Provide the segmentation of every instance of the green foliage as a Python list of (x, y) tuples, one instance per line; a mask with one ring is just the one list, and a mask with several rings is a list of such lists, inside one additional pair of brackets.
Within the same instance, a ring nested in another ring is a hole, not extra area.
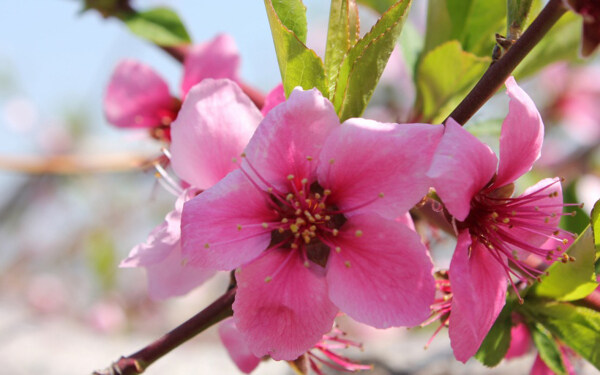
[(596, 249), (596, 259), (600, 258), (600, 199), (595, 204), (591, 212), (591, 225), (594, 238), (594, 242)]
[[(580, 233), (590, 224), (590, 218), (587, 212), (579, 206), (568, 206), (570, 207), (565, 207), (564, 212), (574, 212), (574, 216), (566, 215), (561, 218), (560, 227), (572, 233)], [(571, 203), (578, 204), (579, 200), (576, 193), (577, 179), (568, 185), (563, 191), (563, 199), (565, 203)]]
[(306, 8), (301, 0), (271, 0), (271, 3), (282, 24), (293, 33), (302, 43), (306, 43), (307, 31)]
[(528, 328), (530, 328), (531, 333), (534, 344), (538, 350), (540, 357), (549, 368), (557, 374), (566, 374), (566, 370), (560, 349), (556, 341), (548, 331), (540, 324), (534, 324)]
[(495, 44), (495, 33), (503, 33), (506, 16), (506, 0), (430, 0), (427, 19), (427, 29), (424, 52), (426, 53), (451, 40), (457, 40), (464, 51), (472, 53), (478, 56), (491, 56), (492, 51)]
[(423, 121), (428, 122), (439, 123), (445, 119), (485, 72), (491, 60), (490, 58), (483, 58), (462, 50), (459, 41), (450, 41), (439, 46), (425, 55), (418, 69), (416, 80), (418, 95), (417, 101)]
[[(288, 1), (279, 1), (265, 0), (265, 5), (270, 25), (285, 93), (288, 97), (294, 87), (299, 86), (305, 89), (318, 88), (325, 96), (329, 96), (326, 84), (325, 73), (323, 63), (313, 50), (306, 47), (301, 37), (306, 35), (297, 35), (289, 27), (295, 28), (302, 34), (302, 25), (306, 25), (305, 13), (297, 11), (300, 0)], [(303, 20), (294, 19), (291, 15), (305, 19)]]
[(482, 364), (489, 367), (493, 367), (499, 364), (506, 354), (510, 346), (512, 322), (511, 315), (513, 308), (513, 303), (507, 303), (503, 309), (482, 343), (475, 356)]
[(518, 80), (533, 75), (545, 67), (553, 63), (561, 60), (570, 61), (576, 61), (578, 58), (579, 45), (581, 36), (581, 20), (575, 13), (569, 12), (562, 16), (562, 17), (524, 59), (515, 70), (513, 74)]
[(549, 275), (542, 277), (542, 282), (538, 284), (531, 290), (529, 295), (541, 297), (552, 298), (561, 301), (571, 301), (583, 298), (590, 294), (597, 287), (594, 263), (595, 259), (595, 251), (593, 237), (590, 225), (587, 228), (568, 249), (568, 254), (576, 259), (566, 263), (556, 262), (547, 269)]
[(123, 16), (123, 20), (131, 32), (160, 46), (172, 46), (189, 44), (191, 41), (186, 29), (179, 17), (173, 10), (163, 7), (159, 7), (143, 12), (129, 14)]
[(411, 0), (400, 0), (387, 10), (369, 32), (350, 49), (344, 58), (340, 66), (335, 91), (331, 93), (332, 101), (341, 121), (351, 117), (360, 116), (366, 107), (384, 69), (391, 53), (401, 32), (403, 24), (408, 12)]
[(542, 325), (555, 336), (600, 370), (600, 368), (600, 327), (600, 312), (584, 307), (562, 302), (555, 302), (538, 301), (526, 303), (523, 307), (528, 316)]
[(107, 232), (101, 231), (97, 231), (92, 233), (91, 233), (87, 240), (86, 253), (86, 257), (88, 265), (94, 273), (101, 284), (104, 290), (109, 290), (114, 286), (115, 280), (115, 272), (117, 269), (117, 258), (115, 246), (113, 240)]
[(359, 37), (359, 26), (358, 9), (354, 0), (332, 0), (331, 4), (325, 56), (325, 66), (328, 82), (329, 91), (333, 93), (338, 76), (339, 68), (342, 61), (348, 50), (355, 44)]
[(393, 5), (396, 1), (397, 0), (357, 0), (357, 2), (372, 9), (381, 14), (382, 14)]
[(507, 0), (507, 25), (509, 30), (514, 29), (519, 32), (522, 31), (527, 21), (530, 10), (532, 7), (532, 0)]

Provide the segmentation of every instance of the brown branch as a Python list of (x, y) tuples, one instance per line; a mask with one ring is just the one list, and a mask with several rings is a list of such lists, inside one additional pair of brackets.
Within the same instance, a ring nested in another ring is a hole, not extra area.
[(91, 375), (130, 375), (141, 374), (154, 362), (193, 337), (220, 321), (232, 315), (232, 306), (237, 288), (228, 289), (228, 291), (213, 303), (190, 319), (152, 343), (135, 353), (126, 357), (122, 357), (116, 362), (104, 370), (96, 371)]
[(491, 65), (476, 85), (449, 116), (460, 124), (464, 125), (496, 92), (504, 83), (511, 73), (567, 10), (563, 4), (562, 0), (550, 0), (534, 21), (523, 34), (507, 52), (498, 61)]
[(11, 171), (29, 174), (77, 174), (111, 172), (121, 172), (142, 169), (151, 165), (155, 157), (145, 156), (133, 154), (117, 154), (87, 155), (63, 154), (61, 155), (39, 156), (22, 155), (24, 156), (16, 156), (0, 155), (0, 170)]

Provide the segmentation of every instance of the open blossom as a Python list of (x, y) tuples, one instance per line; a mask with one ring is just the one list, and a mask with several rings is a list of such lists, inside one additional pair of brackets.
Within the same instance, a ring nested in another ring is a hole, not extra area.
[[(430, 181), (425, 174), (442, 131), (441, 127), (422, 124), (384, 124), (362, 119), (351, 119), (340, 125), (332, 105), (316, 90), (303, 91), (296, 88), (287, 100), (267, 114), (247, 146), (240, 168), (230, 173), (221, 181), (184, 205), (182, 224), (183, 253), (190, 265), (223, 270), (236, 270), (238, 289), (233, 307), (235, 323), (256, 356), (270, 355), (275, 359), (292, 360), (308, 350), (329, 330), (339, 308), (358, 321), (380, 328), (417, 324), (427, 317), (435, 291), (431, 262), (417, 234), (394, 219), (405, 214), (427, 191)], [(222, 105), (221, 111), (204, 114), (238, 119), (244, 114)], [(198, 146), (189, 141), (179, 153), (193, 152)]]
[(530, 187), (520, 196), (512, 197), (515, 180), (530, 169), (539, 156), (543, 137), (543, 123), (533, 102), (511, 77), (506, 82), (510, 103), (508, 115), (502, 124), (499, 161), (493, 151), (451, 119), (446, 123), (446, 129), (433, 160), (429, 175), (448, 212), (454, 217), (458, 235), (456, 248), (449, 268), (449, 278), (452, 288), (451, 317), (449, 323), (449, 333), (455, 357), (463, 362), (475, 354), (505, 303), (507, 282), (512, 277), (524, 281), (537, 277), (542, 273), (526, 262), (528, 257), (533, 256), (546, 261), (568, 260), (568, 256), (563, 252), (572, 235), (558, 228), (563, 206), (561, 186), (559, 178), (545, 179)]
[[(202, 283), (214, 274), (214, 270), (201, 267), (185, 266), (181, 252), (181, 214), (184, 202), (192, 198), (201, 191), (212, 186), (238, 166), (230, 162), (231, 158), (241, 153), (262, 118), (261, 113), (233, 81), (207, 79), (190, 90), (182, 106), (178, 119), (174, 122), (172, 134), (172, 154), (171, 161), (176, 174), (192, 187), (180, 192), (173, 211), (166, 215), (165, 221), (154, 229), (145, 242), (134, 247), (127, 258), (121, 263), (121, 267), (145, 267), (148, 275), (150, 296), (156, 300), (184, 294)], [(237, 118), (227, 117), (220, 117), (218, 113), (223, 105), (232, 111), (239, 112), (241, 107), (244, 112), (239, 114)], [(176, 183), (171, 183), (173, 189), (179, 189)], [(209, 95), (212, 100), (205, 100)]]
[[(133, 60), (124, 60), (117, 65), (109, 83), (104, 100), (104, 110), (107, 120), (112, 124), (119, 127), (134, 128), (156, 128), (163, 132), (166, 140), (170, 139), (168, 126), (176, 118), (182, 101), (170, 95), (167, 83), (150, 67), (140, 62)], [(182, 100), (194, 85), (207, 78), (219, 79), (224, 78), (238, 81), (237, 71), (239, 66), (239, 55), (233, 39), (225, 34), (217, 36), (209, 42), (193, 46), (188, 50), (184, 63), (184, 71), (180, 93)]]

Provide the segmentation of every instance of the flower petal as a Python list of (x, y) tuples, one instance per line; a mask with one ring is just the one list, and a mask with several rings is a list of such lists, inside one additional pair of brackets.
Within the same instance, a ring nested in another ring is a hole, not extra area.
[(273, 108), (279, 104), (285, 102), (285, 95), (283, 85), (279, 84), (269, 92), (265, 98), (264, 104), (260, 112), (265, 116)]
[(456, 249), (450, 264), (449, 275), (453, 295), (449, 327), (449, 334), (453, 351), (457, 360), (465, 362), (476, 353), (485, 337), (505, 304), (505, 299), (507, 284), (507, 277), (502, 264), (493, 257), (487, 248), (477, 243), (471, 244), (471, 238), (469, 233), (466, 229), (459, 234)]
[(471, 199), (491, 180), (495, 173), (498, 160), (492, 150), (450, 118), (446, 123), (446, 129), (433, 158), (431, 167), (427, 174), (433, 181), (433, 185), (448, 211), (461, 222), (469, 215)]
[(509, 349), (505, 355), (505, 359), (509, 359), (519, 357), (525, 355), (529, 350), (532, 346), (531, 334), (529, 332), (527, 325), (523, 323), (519, 323), (511, 328), (511, 339)]
[(224, 34), (220, 34), (210, 41), (206, 43), (199, 44), (192, 47), (187, 53), (184, 63), (184, 72), (181, 86), (182, 98), (185, 98), (188, 92), (192, 87), (206, 78), (219, 79), (229, 79), (234, 81), (238, 81), (238, 77), (237, 73), (240, 63), (240, 56), (234, 41), (229, 35)]
[(505, 82), (510, 100), (508, 115), (503, 122), (500, 139), (500, 154), (497, 178), (493, 186), (500, 187), (512, 182), (531, 169), (532, 165), (540, 156), (544, 133), (544, 129), (541, 117), (533, 101), (517, 84), (513, 77), (509, 77)]
[[(332, 191), (331, 199), (342, 211), (346, 210), (349, 215), (367, 212), (374, 212), (387, 218), (394, 219), (405, 212), (420, 200), (427, 192), (431, 182), (426, 173), (431, 163), (434, 151), (442, 135), (444, 127), (424, 124), (389, 124), (363, 119), (350, 119), (332, 131), (324, 146), (319, 159), (318, 176), (320, 185)], [(377, 198), (383, 192), (383, 199)], [(358, 209), (353, 209), (359, 206), (364, 206)]]
[[(285, 190), (289, 183), (285, 178), (289, 175), (294, 175), (300, 179), (304, 178), (313, 179), (316, 168), (316, 163), (325, 140), (332, 130), (339, 126), (339, 120), (332, 104), (315, 89), (306, 91), (296, 88), (285, 102), (272, 109), (263, 120), (250, 141), (246, 150), (247, 159), (266, 181), (278, 188)], [(313, 161), (307, 159), (313, 158)]]
[(223, 270), (231, 270), (253, 259), (266, 249), (271, 240), (271, 230), (263, 228), (262, 224), (277, 219), (267, 202), (268, 196), (251, 184), (241, 171), (237, 170), (232, 172), (217, 184), (186, 203), (183, 210), (182, 221), (182, 246), (184, 256), (188, 258), (191, 264), (201, 267)]
[[(297, 251), (276, 249), (269, 252), (242, 268), (236, 274), (238, 288), (233, 306), (235, 323), (247, 342), (252, 343), (251, 350), (258, 358), (268, 354), (275, 360), (293, 360), (308, 350), (321, 339), (323, 335), (330, 331), (338, 309), (329, 301), (323, 269), (312, 263), (306, 268)], [(273, 277), (267, 283), (267, 277)]]
[(251, 101), (234, 82), (227, 80), (217, 80), (207, 79), (193, 88), (184, 102), (176, 120), (172, 125), (172, 141), (171, 150), (173, 167), (178, 176), (197, 188), (206, 189), (215, 184), (228, 173), (238, 167), (232, 160), (240, 155), (263, 117)]
[(241, 371), (247, 374), (251, 373), (256, 368), (262, 359), (252, 354), (252, 353), (247, 342), (243, 339), (241, 334), (235, 325), (233, 318), (228, 318), (220, 323), (218, 329), (220, 338), (228, 352), (229, 355), (234, 362)]
[(123, 60), (117, 66), (110, 80), (104, 99), (104, 112), (108, 122), (119, 127), (141, 128), (159, 126), (162, 122), (162, 116), (166, 115), (171, 116), (173, 108), (173, 99), (170, 94), (167, 83), (150, 67), (142, 63), (132, 60)]
[(402, 224), (386, 219), (374, 214), (354, 215), (344, 224), (334, 242), (340, 248), (340, 252), (331, 250), (327, 265), (327, 281), (331, 300), (344, 312), (357, 321), (379, 328), (387, 328), (393, 326), (414, 326), (426, 319), (430, 313), (430, 305), (434, 302), (435, 284), (432, 274), (433, 266), (425, 247), (421, 242), (418, 234)]

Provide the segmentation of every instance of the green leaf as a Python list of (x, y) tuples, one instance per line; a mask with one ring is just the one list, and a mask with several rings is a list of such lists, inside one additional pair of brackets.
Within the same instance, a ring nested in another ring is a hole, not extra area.
[(282, 24), (288, 29), (295, 34), (298, 39), (303, 43), (306, 43), (307, 29), (306, 8), (301, 0), (271, 0), (271, 3)]
[(424, 52), (429, 52), (438, 46), (451, 40), (459, 41), (463, 50), (479, 56), (491, 56), (492, 51), (495, 44), (495, 34), (503, 32), (506, 16), (506, 0), (430, 0), (428, 9), (426, 38)]
[(538, 350), (540, 357), (549, 368), (557, 374), (566, 374), (566, 369), (563, 361), (561, 352), (559, 347), (552, 335), (540, 324), (533, 324), (530, 328), (534, 344)]
[(556, 262), (548, 268), (548, 275), (542, 277), (542, 281), (534, 286), (530, 292), (530, 295), (555, 299), (561, 301), (570, 301), (583, 298), (590, 294), (597, 286), (594, 262), (595, 260), (595, 251), (593, 237), (590, 225), (587, 228), (568, 249), (568, 254), (576, 260), (565, 263)]
[(405, 24), (402, 32), (400, 36), (399, 44), (402, 51), (402, 56), (407, 67), (412, 77), (415, 77), (418, 64), (421, 55), (424, 47), (424, 39), (420, 33), (409, 19)]
[(192, 43), (185, 27), (177, 14), (173, 10), (163, 7), (159, 7), (143, 12), (130, 14), (123, 16), (123, 20), (131, 32), (160, 46), (174, 46)]
[(359, 3), (372, 9), (381, 14), (382, 14), (392, 6), (396, 1), (397, 0), (357, 0), (358, 2)]
[(403, 24), (412, 0), (400, 0), (387, 10), (369, 32), (349, 50), (340, 67), (335, 90), (332, 94), (332, 101), (341, 121), (353, 117), (361, 116), (369, 101), (401, 32)]
[(533, 303), (529, 302), (522, 306), (526, 311), (529, 316), (540, 323), (554, 335), (600, 370), (600, 330), (600, 313), (594, 310), (585, 307), (559, 302), (546, 302), (538, 301)]
[(482, 364), (489, 367), (493, 367), (499, 364), (506, 354), (510, 346), (511, 338), (512, 321), (511, 316), (513, 305), (512, 303), (507, 303), (501, 312), (479, 348), (475, 356)]
[[(306, 47), (301, 39), (283, 23), (271, 0), (264, 1), (270, 25), (285, 93), (287, 97), (296, 86), (300, 86), (304, 89), (310, 89), (315, 87), (321, 91), (325, 96), (328, 96), (328, 91), (326, 85), (325, 73), (322, 60), (318, 57), (314, 51)], [(285, 10), (284, 4), (288, 3), (281, 0), (276, 3), (279, 4), (278, 12)], [(289, 23), (292, 18), (286, 16), (286, 19)], [(295, 8), (290, 6), (290, 13)], [(302, 22), (295, 21), (296, 26)]]
[(595, 204), (591, 212), (591, 225), (594, 238), (594, 242), (596, 249), (596, 260), (600, 259), (600, 199)]
[(460, 101), (476, 83), (486, 70), (490, 63), (491, 59), (478, 57), (473, 54), (463, 51), (458, 41), (451, 41), (439, 46), (425, 55), (418, 69), (417, 80), (417, 88), (418, 92), (417, 105), (422, 115), (422, 121), (427, 122), (439, 123), (446, 118)]
[(325, 56), (325, 68), (327, 75), (329, 91), (333, 93), (337, 79), (340, 65), (344, 57), (350, 48), (355, 44), (359, 37), (359, 28), (358, 9), (354, 0), (332, 0), (331, 4)]
[[(590, 224), (590, 218), (587, 212), (578, 205), (573, 206), (565, 207), (564, 212), (574, 212), (574, 216), (566, 215), (561, 217), (560, 227), (572, 233), (580, 233)], [(579, 202), (576, 192), (577, 180), (573, 180), (563, 191), (563, 199), (565, 203), (578, 204)]]
[(579, 58), (578, 54), (581, 35), (581, 19), (574, 12), (567, 12), (552, 28), (516, 68), (513, 74), (518, 80), (533, 75), (543, 68), (555, 62), (563, 60), (568, 61), (577, 61)]

